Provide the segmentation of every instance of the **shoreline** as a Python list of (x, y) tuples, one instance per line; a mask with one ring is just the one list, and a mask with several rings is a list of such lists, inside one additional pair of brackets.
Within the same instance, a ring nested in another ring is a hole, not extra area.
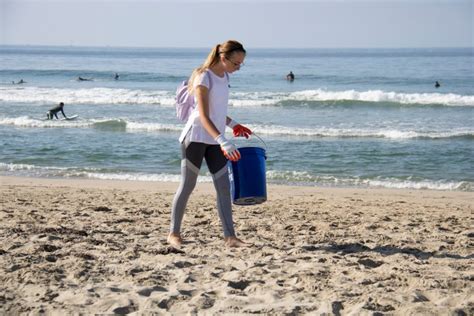
[[(69, 178), (49, 178), (33, 177), (11, 176), (0, 176), (0, 185), (10, 185), (29, 186), (36, 185), (50, 187), (93, 188), (104, 189), (143, 190), (148, 191), (158, 191), (170, 193), (175, 193), (179, 185), (179, 182), (123, 180), (84, 179), (80, 178), (73, 179)], [(399, 196), (403, 195), (412, 196), (419, 194), (423, 197), (431, 198), (440, 196), (463, 199), (474, 199), (474, 192), (466, 191), (423, 189), (389, 188), (366, 187), (362, 188), (352, 187), (302, 186), (296, 186), (281, 184), (267, 184), (267, 191), (268, 199), (273, 198), (292, 196), (295, 194), (329, 193), (338, 195), (345, 194), (367, 193), (370, 192), (384, 195), (392, 195)], [(193, 193), (200, 194), (211, 194), (215, 192), (212, 182), (198, 182)]]
[(214, 189), (211, 183), (199, 183), (189, 201), (182, 227), (184, 243), (181, 249), (170, 248), (166, 242), (169, 227), (171, 203), (178, 183), (1, 177), (0, 182), (0, 271), (0, 312), (7, 314), (124, 314), (128, 313), (211, 314), (317, 314), (370, 315), (374, 313), (388, 313), (392, 315), (474, 314), (474, 291), (472, 284), (474, 237), (471, 218), (474, 211), (474, 196), (471, 192), (389, 189), (349, 189), (268, 185), (268, 201), (252, 206), (234, 206), (233, 213), (237, 236), (253, 245), (247, 248), (233, 249), (224, 247), (221, 225), (217, 214)]

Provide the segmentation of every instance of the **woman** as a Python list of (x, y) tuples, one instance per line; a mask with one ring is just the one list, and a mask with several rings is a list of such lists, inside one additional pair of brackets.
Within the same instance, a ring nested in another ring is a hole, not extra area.
[(243, 136), (247, 137), (252, 133), (249, 129), (233, 121), (227, 114), (229, 91), (228, 74), (240, 70), (246, 55), (246, 51), (238, 41), (229, 40), (222, 44), (216, 45), (211, 51), (203, 65), (194, 70), (189, 80), (189, 92), (194, 95), (197, 105), (191, 114), (179, 139), (181, 144), (182, 156), (181, 171), (182, 179), (173, 201), (170, 231), (167, 239), (169, 244), (178, 247), (183, 243), (180, 233), (181, 225), (188, 199), (195, 186), (203, 158), (205, 159), (213, 180), (217, 195), (217, 204), (219, 216), (223, 227), (225, 244), (230, 247), (241, 247), (249, 245), (236, 237), (233, 224), (230, 191), (230, 186), (227, 167), (227, 159), (234, 161), (240, 160), (240, 154), (237, 148), (224, 135), (226, 125), (232, 128), (235, 136)]

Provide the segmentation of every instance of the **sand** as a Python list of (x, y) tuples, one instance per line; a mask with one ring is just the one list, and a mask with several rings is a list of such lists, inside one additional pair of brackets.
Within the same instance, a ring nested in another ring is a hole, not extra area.
[(170, 248), (166, 243), (172, 198), (178, 183), (153, 183), (122, 181), (65, 180), (0, 177), (0, 268), (0, 314), (89, 314), (220, 315), (224, 314), (319, 315), (474, 315), (474, 229), (473, 225), (474, 193), (419, 190), (352, 189), (268, 186), (269, 200), (258, 206), (234, 206), (234, 220), (238, 236), (254, 245), (248, 248), (234, 249), (225, 247), (215, 205), (215, 197), (211, 184), (200, 184), (190, 200), (183, 224), (185, 243), (181, 249)]

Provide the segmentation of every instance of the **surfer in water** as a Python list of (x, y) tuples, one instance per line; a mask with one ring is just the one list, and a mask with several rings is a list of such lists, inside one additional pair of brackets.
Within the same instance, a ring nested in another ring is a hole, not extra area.
[(295, 77), (292, 71), (291, 71), (287, 74), (286, 78), (288, 81), (293, 82), (295, 78)]
[(93, 79), (91, 78), (84, 78), (79, 76), (77, 79), (79, 81), (93, 81)]
[(12, 81), (12, 84), (23, 84), (27, 82), (22, 79), (21, 78), (18, 82)]
[(53, 116), (57, 118), (55, 119), (59, 119), (57, 113), (60, 112), (61, 112), (65, 119), (66, 118), (67, 120), (67, 117), (64, 112), (63, 110), (64, 106), (64, 103), (62, 102), (60, 102), (59, 105), (56, 106), (50, 109), (47, 113), (47, 118), (48, 120), (52, 120), (53, 118)]

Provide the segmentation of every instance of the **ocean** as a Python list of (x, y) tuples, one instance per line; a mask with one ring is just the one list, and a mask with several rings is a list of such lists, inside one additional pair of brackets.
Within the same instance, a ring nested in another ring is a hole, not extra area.
[[(248, 55), (241, 70), (231, 75), (229, 116), (251, 128), (264, 142), (255, 137), (249, 140), (235, 139), (239, 146), (257, 146), (266, 148), (267, 183), (307, 186), (422, 189), (474, 191), (474, 52), (472, 48), (430, 49), (248, 49)], [(205, 60), (210, 49), (187, 49), (12, 46), (0, 46), (0, 175), (54, 178), (76, 178), (179, 182), (180, 163), (179, 134), (184, 125), (176, 119), (174, 101), (176, 86)], [(63, 101), (66, 115), (79, 115), (77, 120), (45, 120), (47, 110)], [(204, 163), (199, 181), (211, 182), (210, 175)], [(294, 82), (285, 81), (285, 75), (292, 70), (296, 77)], [(93, 81), (76, 81), (78, 75)], [(25, 80), (24, 84), (13, 84), (21, 79)], [(435, 89), (434, 82), (439, 81), (441, 86)]]

